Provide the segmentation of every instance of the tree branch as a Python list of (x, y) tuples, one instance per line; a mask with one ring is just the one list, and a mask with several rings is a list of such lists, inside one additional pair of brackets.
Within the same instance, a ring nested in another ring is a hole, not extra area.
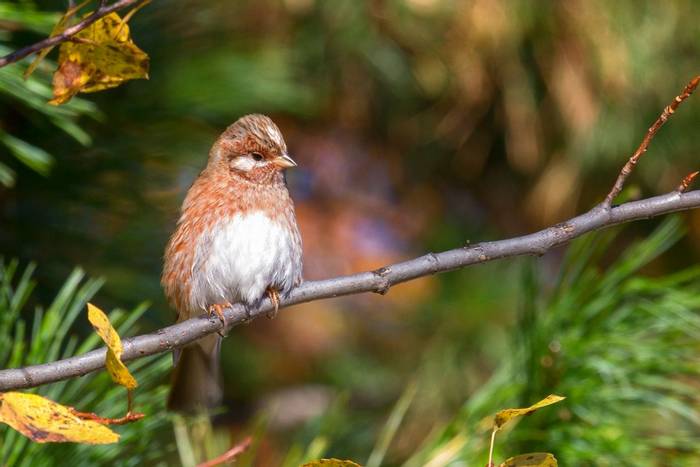
[[(542, 255), (553, 248), (566, 243), (589, 232), (632, 221), (700, 207), (700, 189), (685, 193), (673, 192), (660, 196), (627, 203), (608, 209), (598, 206), (582, 215), (532, 234), (504, 240), (481, 243), (438, 253), (430, 253), (414, 259), (386, 266), (376, 270), (324, 280), (306, 282), (295, 289), (285, 298), (281, 298), (281, 307), (317, 300), (367, 292), (386, 294), (393, 285), (437, 273), (444, 272), (499, 259), (525, 255)], [(31, 366), (19, 369), (0, 370), (0, 391), (34, 387), (83, 375), (104, 368), (105, 348), (54, 362)], [(222, 322), (215, 316), (210, 318), (203, 315), (159, 330), (155, 332), (123, 340), (124, 351), (121, 358), (127, 361), (168, 351), (188, 344), (206, 335), (222, 330)], [(246, 322), (246, 311), (242, 305), (237, 304), (223, 311), (230, 328)], [(248, 311), (251, 319), (264, 315), (274, 307), (266, 298), (260, 307)]]
[[(584, 234), (623, 223), (700, 207), (700, 190), (685, 192), (698, 172), (685, 176), (677, 189), (667, 194), (611, 207), (609, 203), (620, 191), (626, 180), (658, 129), (700, 82), (700, 77), (695, 77), (650, 129), (639, 148), (624, 167), (607, 199), (586, 213), (531, 234), (504, 240), (480, 243), (437, 253), (430, 253), (417, 258), (383, 267), (376, 270), (324, 280), (305, 282), (279, 301), (281, 307), (317, 300), (367, 292), (385, 294), (394, 285), (430, 275), (499, 259), (527, 255), (541, 255)], [(265, 314), (273, 309), (272, 303), (266, 297), (258, 308), (247, 310), (240, 303), (223, 310), (228, 326), (225, 330), (219, 318), (204, 315), (161, 329), (155, 332), (123, 340), (122, 360), (127, 361), (168, 351), (188, 344), (211, 333), (224, 331)], [(105, 367), (105, 348), (53, 362), (16, 369), (0, 370), (0, 391), (28, 388), (84, 375)]]
[(66, 41), (79, 32), (92, 24), (101, 18), (111, 13), (122, 9), (142, 1), (143, 0), (120, 0), (108, 6), (105, 1), (101, 0), (97, 9), (90, 15), (76, 24), (67, 28), (61, 33), (43, 40), (31, 45), (15, 51), (0, 58), (0, 68), (20, 60), (27, 56), (40, 51), (45, 48), (54, 46), (58, 44)]

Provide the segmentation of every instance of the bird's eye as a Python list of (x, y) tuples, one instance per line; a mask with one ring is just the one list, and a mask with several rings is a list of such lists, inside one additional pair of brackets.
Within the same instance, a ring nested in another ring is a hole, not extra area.
[(251, 156), (255, 161), (259, 161), (263, 160), (263, 156), (259, 153), (252, 153)]

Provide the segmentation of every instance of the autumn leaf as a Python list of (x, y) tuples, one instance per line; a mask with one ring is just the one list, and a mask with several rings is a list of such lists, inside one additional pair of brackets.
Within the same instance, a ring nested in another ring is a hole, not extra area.
[[(87, 4), (91, 0), (85, 0), (85, 1), (71, 8), (62, 16), (54, 27), (49, 37), (53, 37), (62, 33), (68, 27), (68, 22), (75, 14), (77, 12)], [(24, 79), (27, 79), (34, 71), (38, 65), (55, 46), (49, 46), (40, 51), (26, 70), (24, 74)]]
[(119, 436), (103, 424), (123, 424), (141, 419), (143, 414), (131, 413), (131, 392), (138, 384), (121, 360), (123, 349), (120, 337), (103, 312), (92, 304), (88, 304), (88, 318), (98, 334), (107, 345), (106, 368), (115, 382), (126, 387), (129, 392), (129, 411), (126, 416), (118, 419), (104, 418), (92, 413), (82, 413), (37, 395), (12, 392), (0, 393), (0, 420), (34, 441), (42, 443), (49, 442), (74, 442), (92, 444), (100, 444), (113, 443), (119, 441)]
[[(561, 401), (565, 399), (565, 397), (554, 395), (550, 395), (531, 406), (525, 408), (505, 409), (500, 411), (495, 415), (494, 419), (489, 452), (489, 458), (488, 465), (492, 466), (493, 453), (496, 433), (509, 421), (514, 418), (529, 414), (536, 411), (541, 408)], [(532, 464), (534, 466), (541, 465), (545, 467), (556, 466), (556, 459), (554, 459), (554, 464)], [(524, 465), (526, 466), (531, 464), (501, 464), (504, 465)], [(511, 459), (516, 459), (521, 456), (516, 457)]]
[(119, 440), (119, 435), (103, 425), (94, 421), (81, 419), (73, 413), (72, 409), (35, 394), (31, 394), (15, 392), (0, 393), (0, 421), (10, 426), (32, 440), (39, 443), (56, 442), (73, 442), (89, 444), (103, 444), (114, 443)]
[(97, 307), (88, 302), (88, 319), (97, 333), (108, 347), (106, 358), (106, 367), (114, 382), (125, 387), (129, 390), (136, 388), (138, 383), (121, 360), (123, 349), (120, 337), (109, 321), (105, 313)]
[(530, 453), (528, 454), (524, 454), (509, 458), (498, 467), (557, 467), (558, 463), (555, 457), (549, 453)]
[(514, 418), (529, 414), (541, 408), (561, 401), (565, 399), (565, 397), (554, 395), (550, 395), (540, 401), (526, 408), (506, 409), (499, 411), (494, 418), (494, 429), (498, 430), (504, 426), (509, 421)]
[(48, 103), (57, 105), (67, 102), (71, 97), (80, 92), (94, 92), (115, 87), (128, 80), (141, 78), (148, 79), (149, 56), (137, 47), (131, 39), (128, 24), (115, 12), (105, 16), (73, 36), (71, 40), (62, 43), (59, 54), (58, 67), (53, 77), (53, 99)]
[(361, 465), (349, 460), (341, 460), (332, 458), (330, 459), (322, 459), (316, 460), (303, 464), (303, 467), (361, 467)]

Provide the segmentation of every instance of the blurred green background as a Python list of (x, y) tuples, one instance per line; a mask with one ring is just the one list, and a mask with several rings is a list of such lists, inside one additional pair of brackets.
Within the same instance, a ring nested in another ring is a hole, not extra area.
[[(20, 78), (29, 60), (0, 69), (0, 244), (6, 291), (6, 335), (15, 350), (8, 347), (3, 367), (49, 357), (16, 349), (40, 336), (38, 306), (51, 304), (76, 266), (105, 284), (88, 294), (71, 296), (77, 310), (89, 296), (104, 309), (134, 309), (145, 300), (151, 304), (126, 335), (157, 329), (175, 320), (160, 290), (161, 256), (186, 191), (204, 165), (210, 144), (226, 126), (247, 112), (268, 113), (279, 126), (299, 167), (287, 173), (304, 241), (305, 279), (313, 280), (370, 269), (421, 254), (529, 232), (587, 210), (600, 201), (656, 116), (700, 69), (700, 3), (693, 1), (355, 0), (203, 1), (161, 0), (144, 7), (130, 22), (134, 41), (151, 56), (150, 79), (74, 99), (64, 107), (47, 106), (53, 63), (49, 60), (26, 82)], [(658, 219), (629, 225), (532, 259), (513, 259), (422, 279), (393, 288), (386, 297), (363, 295), (301, 305), (234, 330), (225, 341), (223, 357), (227, 408), (214, 422), (234, 442), (255, 431), (259, 446), (241, 463), (260, 466), (292, 465), (314, 456), (350, 458), (367, 465), (484, 465), (489, 426), (481, 420), (501, 408), (531, 403), (553, 392), (570, 398), (497, 438), (497, 460), (528, 451), (552, 451), (563, 465), (697, 465), (699, 432), (698, 271), (692, 268), (700, 253), (700, 215), (694, 211), (663, 223)], [(625, 197), (651, 196), (673, 190), (685, 174), (698, 169), (700, 102), (691, 97), (658, 135), (629, 182)], [(144, 366), (135, 376), (152, 382), (142, 388), (142, 405), (151, 410), (153, 427), (120, 427), (132, 440), (110, 448), (77, 448), (92, 460), (131, 465), (175, 462), (183, 443), (162, 411), (169, 366), (163, 357)], [(65, 2), (0, 1), (0, 52), (5, 53), (46, 36), (66, 6)], [(3, 444), (3, 462), (37, 456), (56, 462), (72, 447), (28, 446), (15, 437)], [(23, 270), (34, 261), (34, 289), (11, 307)], [(91, 330), (81, 314), (64, 337), (82, 342)], [(93, 407), (74, 390), (59, 401)], [(29, 331), (18, 336), (18, 319)]]

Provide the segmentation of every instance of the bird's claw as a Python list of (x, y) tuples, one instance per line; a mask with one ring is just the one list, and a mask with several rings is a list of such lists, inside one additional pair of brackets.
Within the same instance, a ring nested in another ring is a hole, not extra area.
[(225, 302), (227, 303), (215, 304), (209, 305), (208, 312), (209, 317), (211, 317), (216, 314), (224, 327), (220, 330), (216, 332), (222, 337), (226, 337), (226, 331), (228, 327), (226, 318), (223, 312), (224, 309), (231, 307), (231, 303)]
[(277, 289), (271, 287), (267, 289), (267, 294), (274, 307), (273, 309), (268, 311), (266, 315), (269, 319), (274, 319), (277, 315), (279, 308), (280, 301), (279, 297), (279, 293)]

